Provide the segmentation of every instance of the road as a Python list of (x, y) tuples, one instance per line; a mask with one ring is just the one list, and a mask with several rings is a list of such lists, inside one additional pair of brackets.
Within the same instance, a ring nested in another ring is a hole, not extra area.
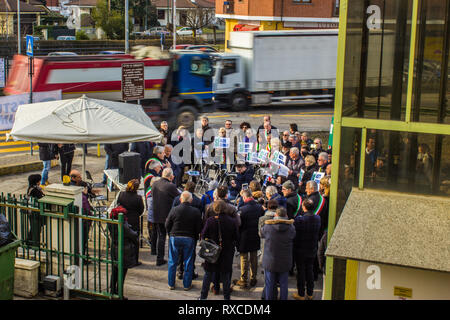
[(297, 123), (300, 132), (307, 131), (329, 131), (332, 117), (334, 110), (333, 105), (322, 105), (309, 102), (301, 105), (283, 106), (271, 106), (255, 107), (246, 112), (235, 112), (223, 110), (217, 110), (212, 113), (205, 113), (204, 115), (208, 116), (211, 126), (217, 128), (224, 125), (226, 120), (232, 120), (234, 128), (239, 128), (239, 124), (244, 121), (249, 122), (252, 128), (256, 128), (263, 123), (263, 117), (270, 114), (273, 125), (280, 129), (287, 130), (290, 123)]
[[(249, 122), (252, 127), (256, 129), (263, 121), (263, 117), (268, 114), (271, 115), (272, 124), (279, 129), (285, 130), (289, 129), (289, 123), (297, 123), (300, 132), (306, 131), (311, 132), (329, 131), (333, 112), (333, 105), (322, 105), (315, 103), (306, 103), (301, 105), (283, 106), (273, 106), (255, 107), (246, 112), (233, 112), (225, 110), (217, 110), (214, 112), (201, 114), (209, 117), (210, 124), (214, 128), (223, 127), (226, 120), (232, 120), (234, 129), (239, 129), (239, 124), (244, 121)], [(11, 154), (30, 153), (30, 143), (21, 141), (6, 141), (6, 133), (9, 131), (0, 131), (0, 157), (4, 155)], [(38, 151), (38, 147), (34, 145), (33, 149)]]

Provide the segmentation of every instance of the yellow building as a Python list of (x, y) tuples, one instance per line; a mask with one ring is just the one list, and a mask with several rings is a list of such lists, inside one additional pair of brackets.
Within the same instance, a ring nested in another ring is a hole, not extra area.
[(450, 127), (449, 86), (450, 0), (387, 0), (383, 1), (341, 0), (333, 140), (333, 164), (329, 219), (325, 290), (327, 299), (391, 300), (398, 299), (450, 299)]

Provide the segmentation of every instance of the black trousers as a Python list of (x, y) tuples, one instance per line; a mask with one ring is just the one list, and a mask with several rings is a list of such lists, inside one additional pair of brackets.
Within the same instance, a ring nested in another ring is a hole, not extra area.
[(156, 227), (157, 237), (156, 245), (157, 253), (157, 262), (163, 262), (165, 254), (165, 245), (167, 236), (167, 232), (164, 223), (155, 223), (154, 226)]
[(305, 283), (306, 285), (306, 292), (308, 296), (312, 296), (314, 289), (314, 275), (313, 271), (314, 257), (305, 257), (301, 255), (296, 254), (295, 258), (296, 262), (297, 270), (297, 288), (299, 296), (305, 296)]
[(132, 230), (136, 232), (138, 236), (138, 242), (134, 249), (135, 249), (136, 263), (136, 265), (139, 261), (139, 247), (140, 231), (140, 225), (135, 226), (131, 225), (130, 225)]
[(61, 180), (63, 180), (63, 176), (65, 175), (69, 176), (71, 170), (73, 158), (74, 158), (74, 153), (68, 153), (70, 154), (65, 154), (60, 156), (60, 162)]
[[(112, 268), (111, 280), (110, 287), (110, 293), (113, 294), (118, 294), (118, 268), (115, 264)], [(127, 268), (123, 268), (123, 282), (124, 284), (126, 273), (127, 275)]]

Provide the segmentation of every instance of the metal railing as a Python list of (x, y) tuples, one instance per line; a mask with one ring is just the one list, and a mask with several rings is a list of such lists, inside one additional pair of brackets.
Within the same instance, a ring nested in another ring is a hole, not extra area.
[[(40, 262), (40, 282), (48, 275), (58, 276), (62, 284), (61, 289), (68, 288), (71, 294), (108, 299), (123, 299), (123, 214), (119, 215), (118, 220), (108, 219), (96, 214), (92, 215), (80, 214), (78, 208), (74, 206), (63, 208), (40, 203), (34, 198), (28, 199), (22, 195), (18, 197), (10, 194), (6, 196), (2, 193), (0, 197), (0, 213), (6, 216), (14, 233), (21, 241), (21, 245), (17, 251), (16, 257)], [(64, 218), (64, 210), (68, 210), (67, 218)], [(117, 281), (117, 286), (113, 286), (112, 282)], [(114, 274), (116, 281), (112, 280)]]

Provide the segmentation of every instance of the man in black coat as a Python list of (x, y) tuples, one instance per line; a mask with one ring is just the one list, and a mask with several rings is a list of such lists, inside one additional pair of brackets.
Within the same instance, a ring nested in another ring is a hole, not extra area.
[(236, 166), (236, 170), (238, 173), (235, 179), (231, 181), (230, 192), (231, 197), (232, 199), (236, 198), (241, 190), (243, 184), (248, 184), (252, 181), (254, 176), (254, 172), (253, 168), (249, 167), (248, 167), (244, 164), (237, 164)]
[(305, 300), (305, 281), (306, 283), (306, 289), (307, 299), (311, 300), (313, 295), (314, 287), (314, 277), (313, 270), (314, 260), (316, 259), (321, 221), (319, 216), (313, 214), (314, 204), (311, 199), (306, 199), (302, 205), (305, 213), (296, 217), (294, 223), (296, 231), (296, 236), (294, 242), (294, 256), (297, 268), (297, 293), (293, 293), (293, 298), (297, 300)]
[(157, 235), (157, 254), (156, 265), (159, 266), (168, 262), (164, 259), (165, 251), (166, 233), (165, 223), (172, 206), (174, 199), (179, 195), (179, 191), (172, 182), (174, 178), (172, 169), (168, 168), (165, 168), (162, 173), (162, 179), (161, 179), (154, 183), (152, 190), (153, 202), (153, 210), (154, 226), (156, 227)]
[(183, 284), (184, 290), (190, 290), (192, 287), (193, 270), (194, 263), (195, 245), (201, 231), (202, 223), (201, 214), (199, 210), (190, 205), (192, 201), (192, 194), (185, 190), (180, 196), (180, 205), (172, 208), (166, 220), (165, 225), (166, 229), (169, 234), (169, 254), (168, 277), (168, 285), (172, 291), (175, 287), (175, 282), (176, 270), (180, 253), (183, 257), (184, 271)]
[(289, 180), (282, 184), (282, 191), (283, 195), (286, 199), (286, 204), (287, 214), (289, 219), (293, 219), (296, 216), (301, 212), (302, 198), (297, 194), (295, 186), (292, 182), (292, 181)]
[(128, 152), (129, 144), (127, 143), (118, 143), (116, 144), (105, 144), (104, 148), (106, 153), (108, 154), (108, 169), (117, 169), (119, 166), (119, 155), (124, 152)]
[(147, 161), (151, 156), (153, 152), (154, 144), (153, 142), (143, 141), (145, 142), (137, 142), (131, 143), (130, 150), (131, 152), (135, 152), (140, 154), (141, 164), (141, 174), (143, 178), (145, 175), (145, 165)]
[(241, 196), (243, 197), (244, 205), (239, 208), (240, 212), (241, 224), (239, 230), (239, 239), (238, 250), (240, 253), (241, 275), (239, 280), (234, 280), (234, 284), (244, 288), (248, 288), (249, 268), (250, 270), (250, 286), (255, 286), (257, 282), (257, 269), (258, 265), (257, 252), (260, 248), (260, 239), (258, 229), (259, 218), (264, 215), (264, 211), (261, 205), (255, 201), (250, 190), (241, 190)]

